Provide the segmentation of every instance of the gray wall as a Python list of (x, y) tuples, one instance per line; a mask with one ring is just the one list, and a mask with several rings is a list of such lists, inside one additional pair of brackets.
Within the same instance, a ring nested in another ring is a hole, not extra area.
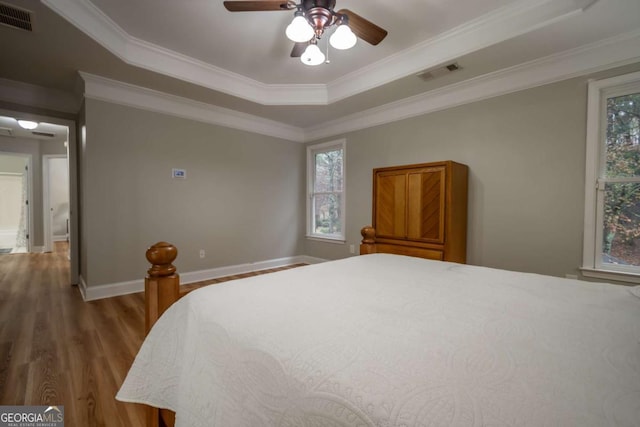
[[(86, 99), (79, 123), (86, 126), (86, 143), (80, 131), (81, 217), (81, 273), (88, 286), (92, 286), (141, 279), (148, 267), (144, 254), (147, 247), (158, 241), (167, 241), (177, 245), (179, 253), (176, 265), (180, 271), (188, 272), (303, 254), (304, 210), (304, 148), (302, 144), (94, 100)], [(178, 181), (170, 176), (172, 168), (186, 169), (187, 179)], [(200, 249), (207, 251), (204, 260), (199, 257)]]
[(326, 258), (349, 257), (348, 244), (359, 244), (361, 227), (371, 222), (371, 170), (376, 167), (446, 160), (452, 160), (470, 165), (467, 263), (492, 267), (562, 276), (575, 273), (581, 261), (583, 217), (587, 79), (579, 78), (528, 90), (369, 129), (347, 134), (347, 245), (334, 245), (306, 241), (306, 254)]
[(42, 156), (46, 154), (62, 154), (66, 155), (67, 151), (64, 142), (49, 141), (24, 138), (0, 136), (0, 152), (28, 154), (32, 155), (32, 200), (30, 200), (34, 221), (34, 230), (31, 230), (31, 244), (34, 246), (44, 246), (43, 214), (42, 169)]

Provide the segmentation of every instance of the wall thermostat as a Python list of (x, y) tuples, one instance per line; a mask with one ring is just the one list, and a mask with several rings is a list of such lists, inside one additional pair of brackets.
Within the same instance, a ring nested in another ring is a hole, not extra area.
[(173, 168), (172, 171), (172, 177), (175, 179), (186, 179), (186, 171), (185, 169), (181, 169)]

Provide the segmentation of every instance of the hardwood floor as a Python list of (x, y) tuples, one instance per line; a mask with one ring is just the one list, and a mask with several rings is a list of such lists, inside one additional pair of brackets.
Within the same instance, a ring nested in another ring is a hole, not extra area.
[[(144, 426), (144, 406), (120, 403), (114, 397), (128, 370), (143, 340), (144, 318), (144, 296), (140, 293), (89, 302), (84, 302), (77, 287), (69, 285), (69, 264), (66, 256), (67, 246), (57, 242), (55, 252), (47, 254), (22, 254), (0, 255), (0, 405), (64, 405), (66, 427), (115, 426)], [(186, 286), (190, 289), (205, 285), (278, 270), (273, 269), (227, 277)]]

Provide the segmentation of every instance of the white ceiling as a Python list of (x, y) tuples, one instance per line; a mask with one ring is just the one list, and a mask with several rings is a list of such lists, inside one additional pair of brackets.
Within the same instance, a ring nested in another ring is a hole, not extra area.
[[(97, 7), (129, 35), (254, 80), (269, 84), (326, 84), (364, 66), (381, 60), (495, 10), (500, 7), (518, 3), (513, 0), (405, 0), (401, 2), (377, 0), (338, 0), (336, 9), (350, 9), (388, 30), (389, 34), (382, 44), (374, 47), (362, 41), (349, 51), (330, 50), (331, 64), (315, 67), (306, 66), (297, 59), (289, 56), (293, 44), (284, 35), (285, 28), (293, 17), (293, 11), (231, 13), (224, 8), (222, 0), (176, 2), (175, 0), (92, 0), (93, 5)], [(325, 51), (327, 37), (323, 37), (319, 45)]]
[[(0, 79), (45, 87), (59, 94), (70, 94), (76, 89), (79, 71), (245, 113), (303, 129), (417, 96), (426, 96), (438, 88), (466, 82), (526, 63), (569, 51), (573, 52), (625, 34), (636, 34), (640, 29), (640, 0), (406, 0), (399, 2), (380, 0), (337, 0), (336, 9), (348, 8), (387, 30), (390, 34), (376, 47), (360, 41), (349, 51), (330, 50), (330, 63), (311, 68), (288, 56), (292, 46), (284, 34), (284, 29), (292, 17), (292, 11), (230, 13), (224, 8), (221, 0), (44, 0), (1, 0), (34, 13), (34, 33), (0, 27), (0, 48), (3, 53)], [(416, 76), (422, 71), (456, 61), (463, 70), (425, 82)], [(626, 56), (623, 61), (604, 58), (594, 70), (631, 63), (640, 59)]]

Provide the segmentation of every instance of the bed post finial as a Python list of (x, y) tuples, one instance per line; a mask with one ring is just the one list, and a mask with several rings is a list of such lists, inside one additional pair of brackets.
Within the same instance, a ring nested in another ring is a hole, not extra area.
[(161, 277), (168, 276), (176, 272), (176, 268), (171, 263), (177, 258), (177, 248), (172, 244), (165, 242), (158, 242), (146, 250), (146, 257), (148, 261), (152, 266), (148, 271), (148, 275), (152, 277)]
[(362, 255), (376, 253), (375, 240), (375, 229), (371, 226), (366, 226), (361, 229), (361, 234), (363, 237), (360, 247), (360, 254)]

